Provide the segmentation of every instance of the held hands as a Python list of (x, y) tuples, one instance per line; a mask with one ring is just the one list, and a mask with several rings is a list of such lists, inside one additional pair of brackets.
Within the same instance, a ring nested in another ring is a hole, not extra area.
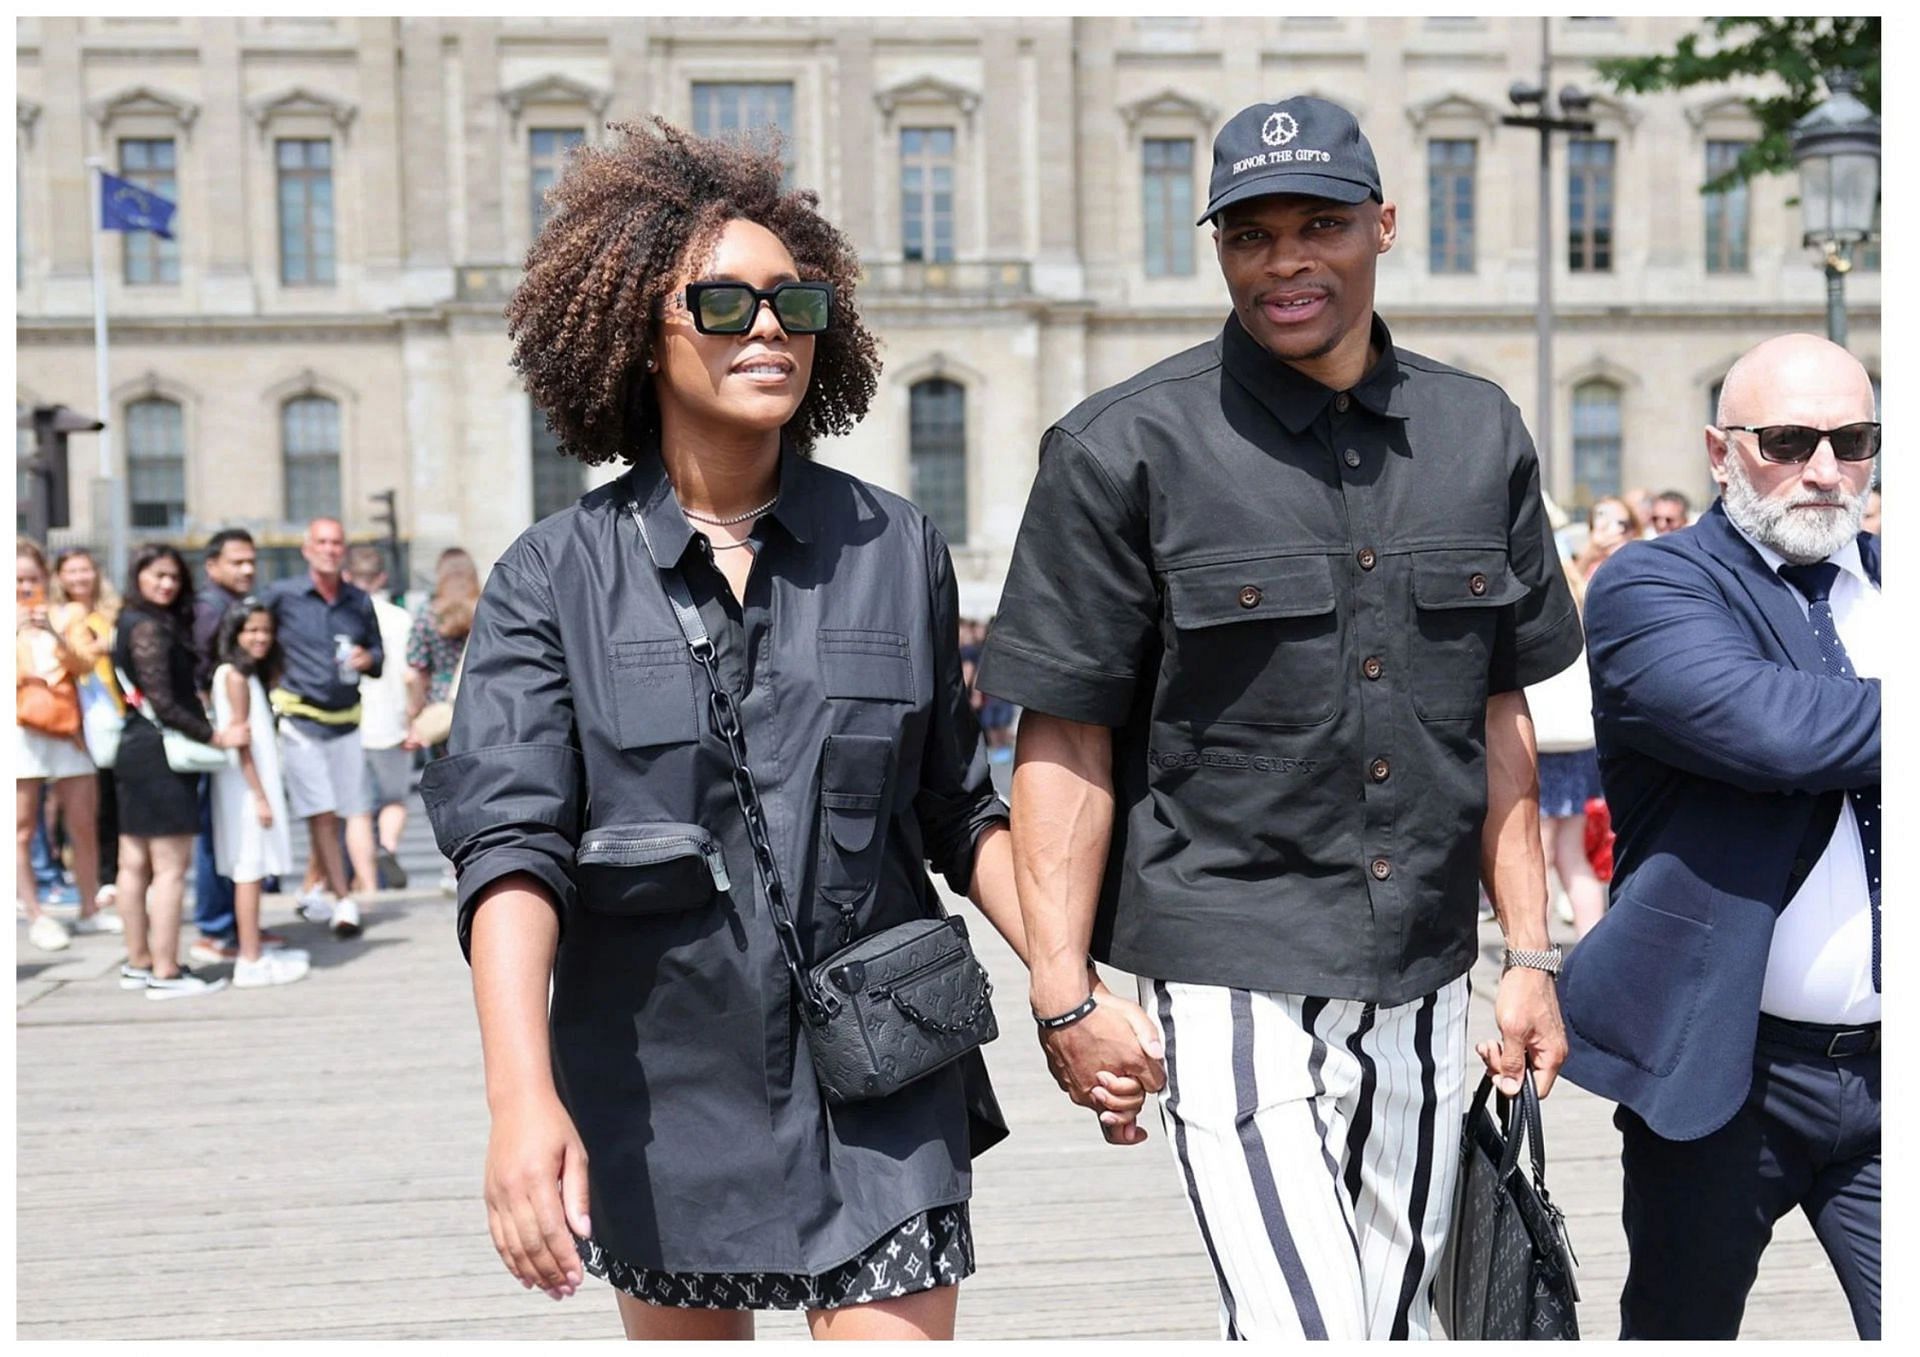
[(250, 728), (246, 725), (233, 725), (215, 732), (211, 742), (214, 747), (222, 749), (237, 749), (249, 747), (251, 742)]
[(530, 1289), (537, 1285), (551, 1298), (559, 1301), (575, 1293), (585, 1274), (572, 1236), (589, 1237), (587, 1156), (572, 1121), (556, 1096), (549, 1093), (495, 1112), (486, 1160), (485, 1191), (490, 1232), (496, 1249), (509, 1272)]
[(1537, 1095), (1546, 1098), (1567, 1055), (1568, 1045), (1558, 1005), (1553, 976), (1541, 970), (1516, 965), (1503, 974), (1496, 996), (1495, 1013), (1500, 1038), (1479, 1043), (1476, 1049), (1501, 1094), (1518, 1096), (1528, 1054), (1532, 1057)]
[(1148, 1092), (1158, 1092), (1166, 1083), (1162, 1045), (1149, 1016), (1136, 1004), (1114, 994), (1096, 978), (1091, 989), (1096, 1002), (1093, 1012), (1073, 1025), (1053, 1030), (1041, 1029), (1039, 1035), (1053, 1077), (1074, 1103), (1097, 1111), (1104, 1135), (1111, 1144), (1142, 1144), (1149, 1136), (1135, 1121)]

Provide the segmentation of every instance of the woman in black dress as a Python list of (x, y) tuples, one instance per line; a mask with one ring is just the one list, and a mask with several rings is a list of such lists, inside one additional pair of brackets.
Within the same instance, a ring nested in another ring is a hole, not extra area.
[(172, 728), (195, 740), (232, 750), (249, 742), (245, 728), (215, 732), (193, 686), (195, 656), (191, 646), (192, 604), (185, 561), (173, 547), (149, 544), (135, 552), (113, 651), (114, 664), (133, 684), (114, 770), (120, 837), (117, 903), (124, 925), (127, 956), (119, 977), (123, 989), (144, 989), (150, 999), (194, 997), (225, 987), (226, 980), (207, 981), (178, 962), (182, 898), (199, 824), (197, 775), (177, 773), (168, 765), (161, 726)]
[[(777, 156), (655, 124), (575, 154), (508, 314), (519, 368), (565, 452), (591, 463), (628, 460), (631, 470), (523, 534), (495, 565), (473, 624), (450, 748), (422, 784), (440, 843), (459, 871), (459, 928), (472, 965), (494, 1123), (486, 1173), (490, 1229), (510, 1272), (561, 1299), (591, 1270), (615, 1285), (629, 1338), (749, 1337), (756, 1308), (805, 1308), (816, 1337), (949, 1337), (958, 1283), (974, 1266), (967, 1213), (972, 1155), (1004, 1134), (978, 1052), (879, 1100), (828, 1106), (819, 1090), (720, 739), (708, 719), (708, 682), (677, 627), (662, 575), (684, 578), (741, 713), (745, 742), (810, 964), (864, 935), (935, 911), (929, 861), (1022, 950), (1007, 830), (960, 674), (955, 578), (941, 536), (912, 504), (810, 460), (816, 438), (850, 429), (873, 397), (879, 362), (853, 303), (858, 261), (806, 192), (785, 192)], [(1121, 1083), (1106, 1114), (1130, 1127), (1143, 1093)]]

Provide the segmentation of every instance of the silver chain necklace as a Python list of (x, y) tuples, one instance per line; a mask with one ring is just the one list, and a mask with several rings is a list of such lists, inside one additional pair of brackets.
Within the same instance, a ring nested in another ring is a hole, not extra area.
[(767, 512), (777, 503), (779, 496), (777, 494), (762, 505), (735, 516), (722, 518), (705, 515), (682, 506), (682, 512), (685, 517), (703, 523), (716, 526), (732, 526), (760, 516)]

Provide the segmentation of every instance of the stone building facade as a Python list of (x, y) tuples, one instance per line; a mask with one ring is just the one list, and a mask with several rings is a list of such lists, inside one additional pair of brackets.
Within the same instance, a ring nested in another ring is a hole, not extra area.
[[(136, 531), (193, 540), (228, 522), (286, 541), (313, 505), (336, 501), (353, 536), (371, 533), (375, 493), (392, 488), (415, 563), (456, 542), (488, 562), (534, 518), (599, 478), (555, 460), (510, 366), (502, 310), (567, 146), (605, 138), (605, 123), (656, 113), (704, 131), (773, 120), (789, 134), (792, 182), (813, 187), (867, 261), (860, 305), (883, 342), (883, 386), (865, 424), (821, 450), (823, 459), (921, 500), (950, 531), (969, 612), (991, 610), (1016, 532), (1043, 428), (1082, 397), (1216, 331), (1227, 305), (1207, 229), (1197, 228), (1216, 128), (1244, 104), (1293, 93), (1324, 94), (1361, 116), (1400, 214), (1400, 243), (1382, 262), (1379, 304), (1401, 344), (1500, 381), (1533, 422), (1536, 133), (1500, 126), (1511, 81), (1538, 77), (1538, 20), (1402, 18), (913, 18), (893, 19), (40, 18), (18, 20), (18, 400), (93, 407), (88, 155), (178, 198), (177, 245), (108, 238), (115, 463), (131, 473)], [(1595, 101), (1593, 145), (1555, 145), (1558, 315), (1550, 489), (1569, 505), (1626, 485), (1708, 490), (1700, 432), (1717, 378), (1737, 354), (1769, 333), (1824, 328), (1822, 276), (1800, 244), (1790, 181), (1770, 178), (1731, 198), (1702, 198), (1710, 162), (1755, 132), (1743, 105), (1726, 91)], [(1665, 49), (1697, 19), (1552, 20), (1555, 81), (1595, 88), (1593, 57)], [(1879, 279), (1873, 264), (1849, 278), (1853, 348), (1879, 373)], [(74, 438), (74, 532), (93, 524), (91, 439)]]

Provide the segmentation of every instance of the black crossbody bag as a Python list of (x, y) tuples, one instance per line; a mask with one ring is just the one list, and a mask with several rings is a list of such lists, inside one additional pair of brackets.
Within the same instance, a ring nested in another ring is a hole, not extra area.
[[(958, 1060), (997, 1036), (990, 979), (973, 954), (964, 920), (947, 914), (936, 898), (934, 918), (909, 921), (861, 938), (809, 968), (781, 877), (754, 776), (748, 765), (738, 706), (718, 676), (714, 647), (679, 569), (661, 567), (662, 582), (691, 655), (708, 677), (713, 728), (725, 740), (732, 763), (732, 783), (746, 824), (758, 874), (808, 1035), (808, 1045), (818, 1081), (829, 1102), (844, 1103), (881, 1098)], [(627, 502), (651, 558), (652, 550), (639, 504), (630, 494)]]

